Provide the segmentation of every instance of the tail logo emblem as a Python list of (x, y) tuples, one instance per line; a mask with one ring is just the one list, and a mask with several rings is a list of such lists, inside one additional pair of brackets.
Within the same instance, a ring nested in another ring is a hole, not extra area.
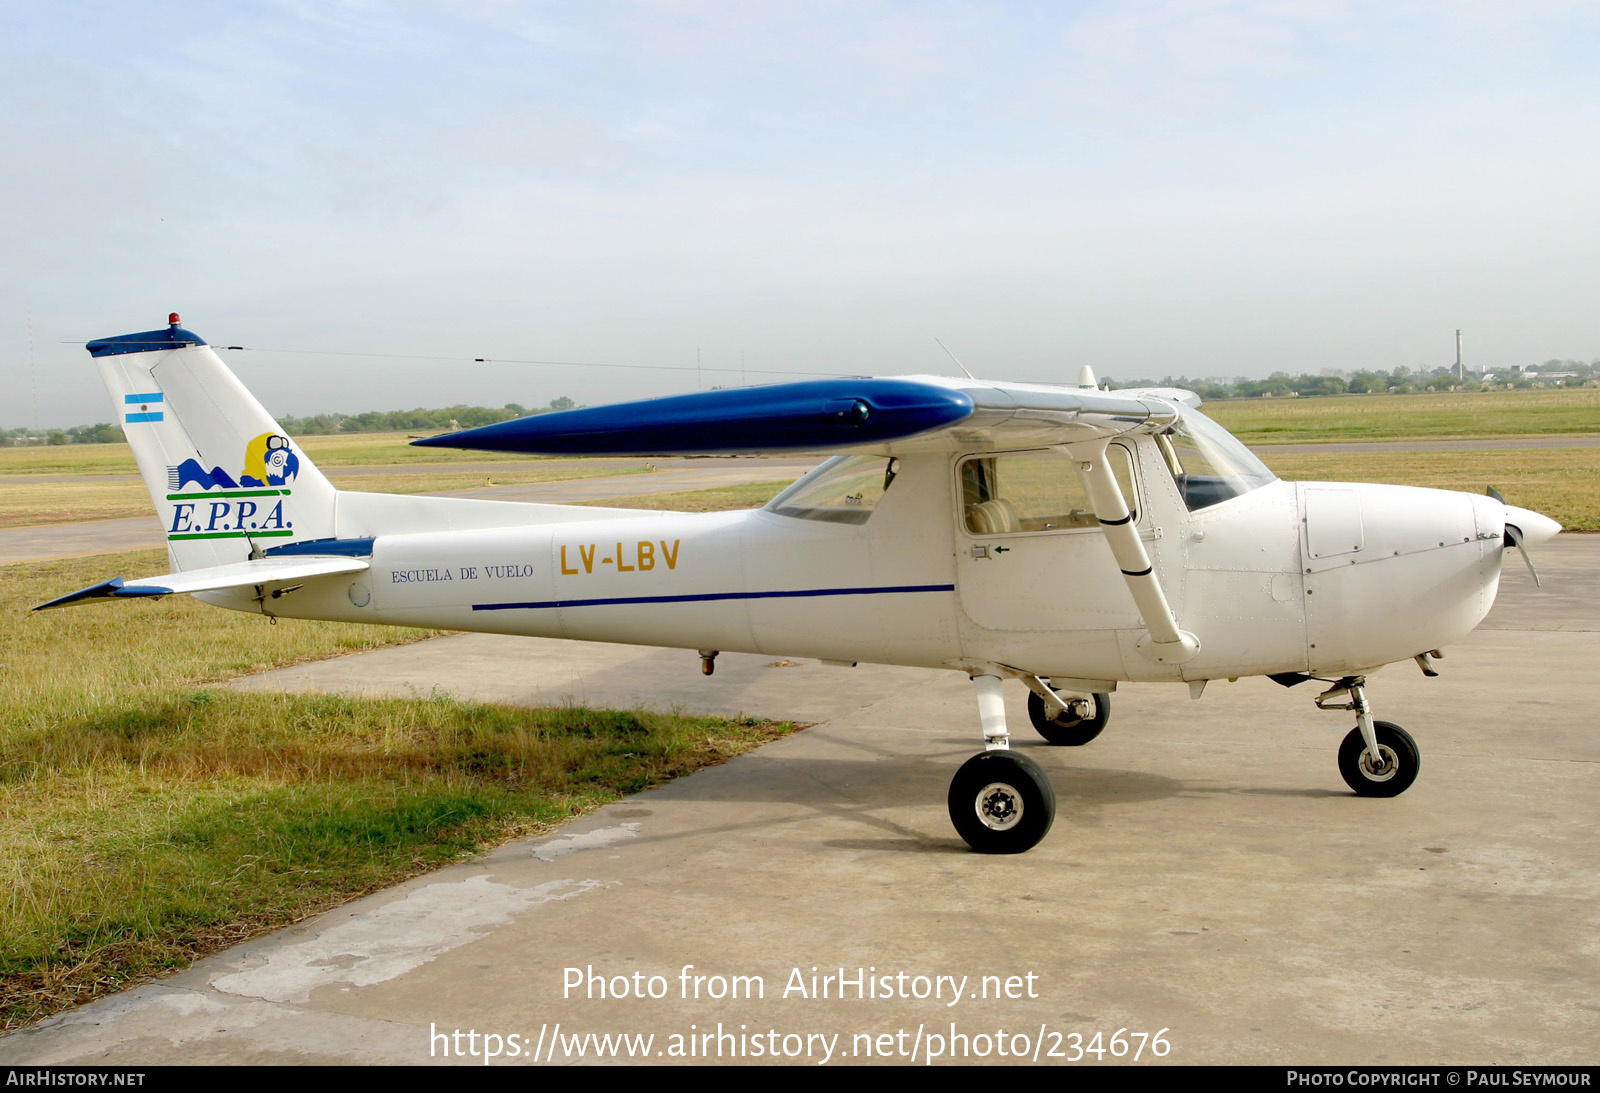
[(244, 469), (236, 476), (231, 476), (219, 466), (206, 470), (193, 458), (184, 460), (180, 465), (168, 467), (168, 487), (176, 492), (191, 484), (207, 491), (217, 488), (234, 489), (244, 487), (288, 486), (298, 474), (299, 460), (287, 437), (266, 432), (249, 442), (245, 449)]
[[(289, 487), (298, 475), (300, 461), (287, 436), (264, 432), (246, 444), (242, 470), (234, 477), (217, 465), (207, 471), (194, 457), (168, 468), (168, 501), (175, 503), (168, 533), (168, 541), (225, 538), (292, 537), (292, 521), (284, 519), (283, 500), (292, 494)], [(194, 486), (201, 492), (184, 492)]]

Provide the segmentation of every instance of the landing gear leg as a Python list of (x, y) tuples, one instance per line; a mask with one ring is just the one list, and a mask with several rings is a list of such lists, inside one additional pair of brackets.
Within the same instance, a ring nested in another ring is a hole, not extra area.
[(1029, 757), (1010, 751), (999, 676), (983, 675), (974, 677), (986, 750), (965, 762), (951, 781), (947, 807), (954, 827), (971, 848), (982, 853), (1011, 854), (1024, 852), (1038, 843), (1051, 828), (1056, 810), (1053, 787), (1042, 769)]
[(1009, 733), (1005, 716), (1003, 695), (1000, 677), (992, 675), (980, 675), (972, 678), (976, 688), (980, 722), (984, 738), (986, 752), (1009, 750)]
[(1411, 735), (1394, 723), (1373, 720), (1365, 692), (1365, 677), (1344, 677), (1315, 700), (1319, 710), (1354, 710), (1358, 724), (1345, 738), (1339, 749), (1339, 766), (1342, 777), (1359, 796), (1394, 797), (1406, 791), (1415, 781), (1420, 769), (1420, 751)]

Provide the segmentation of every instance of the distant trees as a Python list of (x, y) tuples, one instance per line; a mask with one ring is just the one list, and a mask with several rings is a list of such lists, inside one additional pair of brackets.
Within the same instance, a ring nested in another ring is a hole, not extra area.
[(18, 446), (27, 444), (56, 446), (78, 443), (103, 443), (121, 441), (123, 437), (120, 429), (108, 423), (98, 423), (93, 425), (77, 426), (65, 429), (53, 428), (41, 432), (22, 427), (0, 430), (0, 447)]
[[(1107, 376), (1102, 379), (1111, 388), (1166, 386), (1193, 390), (1208, 402), (1231, 398), (1310, 397), (1343, 394), (1401, 394), (1455, 389), (1478, 390), (1485, 386), (1515, 388), (1594, 386), (1600, 382), (1600, 358), (1590, 362), (1551, 359), (1524, 372), (1501, 368), (1489, 373), (1468, 372), (1464, 384), (1451, 366), (1409, 368), (1402, 365), (1391, 370), (1363, 369), (1347, 373), (1332, 369), (1316, 375), (1278, 370), (1263, 380), (1237, 377), (1233, 379), (1176, 377), (1119, 379)], [(322, 413), (305, 417), (281, 416), (278, 421), (290, 435), (319, 435), (360, 432), (407, 432), (424, 434), (482, 426), (514, 418), (578, 408), (572, 397), (557, 396), (545, 407), (530, 409), (512, 401), (499, 408), (459, 405), (445, 408), (366, 412), (358, 414)], [(121, 428), (108, 422), (42, 432), (25, 428), (0, 429), (0, 446), (117, 442), (122, 439)]]
[[(499, 409), (460, 405), (440, 409), (419, 409), (404, 411), (371, 411), (359, 414), (323, 413), (301, 418), (289, 415), (279, 417), (279, 422), (287, 433), (296, 436), (362, 432), (394, 432), (433, 433), (453, 429), (465, 429), (530, 415), (575, 408), (579, 405), (568, 396), (558, 396), (545, 408), (528, 409), (513, 402)], [(43, 444), (54, 445), (119, 442), (124, 439), (121, 427), (104, 422), (91, 425), (39, 431), (22, 427), (0, 430), (0, 447)]]
[[(1569, 360), (1548, 360), (1531, 374), (1501, 370), (1490, 373), (1467, 372), (1464, 383), (1451, 366), (1412, 369), (1402, 365), (1390, 371), (1366, 369), (1345, 373), (1330, 369), (1315, 375), (1307, 373), (1292, 375), (1286, 371), (1276, 371), (1264, 380), (1237, 377), (1231, 381), (1168, 376), (1157, 380), (1104, 378), (1111, 388), (1170, 386), (1192, 390), (1208, 401), (1230, 398), (1310, 397), (1348, 393), (1358, 394), (1407, 393), (1456, 389), (1482, 390), (1486, 374), (1494, 387), (1592, 386), (1600, 381), (1600, 359), (1587, 363)], [(1559, 377), (1541, 379), (1540, 373), (1562, 373)]]
[(459, 405), (438, 409), (418, 409), (406, 411), (371, 411), (359, 414), (327, 413), (302, 418), (286, 415), (277, 419), (290, 435), (325, 435), (335, 433), (392, 432), (432, 433), (448, 430), (473, 428), (516, 418), (576, 407), (574, 400), (563, 395), (551, 400), (549, 407), (529, 409), (514, 402), (499, 408)]

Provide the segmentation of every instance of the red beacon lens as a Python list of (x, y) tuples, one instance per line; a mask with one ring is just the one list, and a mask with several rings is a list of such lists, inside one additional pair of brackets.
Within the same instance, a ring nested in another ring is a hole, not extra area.
[(168, 322), (172, 325), (178, 325), (180, 321), (179, 314), (175, 312), (169, 313)]

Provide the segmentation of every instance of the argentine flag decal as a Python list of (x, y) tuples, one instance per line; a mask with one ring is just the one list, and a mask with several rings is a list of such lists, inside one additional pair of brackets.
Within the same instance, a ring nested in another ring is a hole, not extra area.
[(151, 410), (151, 405), (161, 405), (164, 401), (164, 396), (161, 392), (126, 394), (124, 400), (129, 409), (125, 414), (125, 423), (158, 422), (163, 420), (163, 411), (159, 409)]

